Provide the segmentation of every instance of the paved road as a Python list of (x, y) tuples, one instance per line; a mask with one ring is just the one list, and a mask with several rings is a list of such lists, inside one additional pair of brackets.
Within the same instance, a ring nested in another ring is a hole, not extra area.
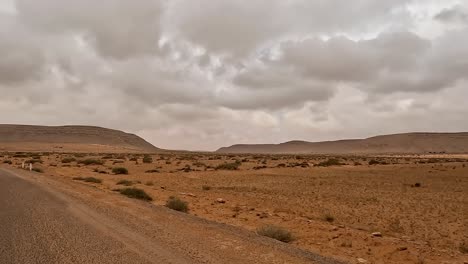
[[(334, 264), (338, 262), (299, 250), (291, 246), (259, 237), (249, 232), (203, 220), (192, 216), (178, 213), (159, 207), (115, 195), (114, 200), (106, 200), (111, 194), (97, 193), (103, 197), (102, 201), (97, 201), (94, 191), (90, 186), (60, 185), (43, 176), (32, 176), (33, 174), (13, 172), (0, 169), (0, 264), (23, 264), (38, 263), (42, 264), (91, 263), (176, 263), (303, 263)], [(124, 204), (124, 208), (117, 208), (116, 203)], [(23, 176), (34, 178), (37, 180), (25, 180)], [(83, 197), (73, 197), (73, 192)]]

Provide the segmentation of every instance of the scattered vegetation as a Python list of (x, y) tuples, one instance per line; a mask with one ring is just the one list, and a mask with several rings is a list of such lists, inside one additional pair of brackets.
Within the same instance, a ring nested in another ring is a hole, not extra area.
[(152, 197), (147, 194), (144, 190), (136, 188), (126, 188), (124, 189), (120, 189), (118, 190), (121, 194), (126, 196), (130, 198), (148, 201), (152, 201), (153, 200)]
[(143, 158), (143, 163), (152, 163), (153, 161), (152, 157), (148, 155), (145, 155)]
[(81, 160), (78, 162), (79, 164), (90, 165), (103, 165), (104, 163), (104, 161), (103, 160), (93, 159), (84, 159), (86, 160)]
[(291, 233), (288, 231), (282, 228), (277, 226), (268, 225), (262, 227), (257, 230), (257, 234), (271, 238), (275, 239), (282, 242), (288, 243), (292, 241), (293, 241), (293, 237)]
[(331, 158), (327, 160), (319, 163), (315, 166), (323, 167), (336, 166), (346, 165), (345, 164), (340, 162), (339, 160), (334, 158)]
[(98, 184), (102, 183), (102, 180), (97, 178), (91, 177), (74, 177), (73, 180), (80, 181), (82, 181), (92, 183), (98, 183)]
[(161, 172), (157, 169), (153, 169), (145, 171), (145, 173), (157, 173)]
[(11, 165), (12, 163), (12, 161), (10, 160), (4, 160), (3, 162), (4, 164), (8, 164)]
[(166, 202), (166, 204), (165, 206), (173, 210), (174, 210), (178, 211), (187, 213), (189, 209), (188, 206), (188, 202), (182, 200), (176, 197), (171, 196)]
[(68, 163), (75, 162), (76, 160), (76, 158), (70, 157), (66, 157), (68, 158), (64, 158), (60, 161), (63, 163)]
[(369, 161), (368, 164), (371, 165), (385, 165), (388, 163), (384, 161), (380, 161), (373, 159)]
[(123, 167), (116, 167), (112, 169), (112, 172), (115, 174), (120, 175), (124, 174), (125, 175), (129, 174), (128, 169)]
[(218, 170), (237, 170), (241, 164), (240, 160), (232, 163), (226, 163), (218, 165), (215, 169)]

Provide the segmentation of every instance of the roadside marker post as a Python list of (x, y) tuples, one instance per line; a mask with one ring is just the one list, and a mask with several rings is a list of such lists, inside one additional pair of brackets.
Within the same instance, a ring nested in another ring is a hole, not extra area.
[(25, 169), (25, 162), (23, 160), (22, 165), (22, 169)]
[(32, 171), (32, 163), (29, 163), (29, 170)]

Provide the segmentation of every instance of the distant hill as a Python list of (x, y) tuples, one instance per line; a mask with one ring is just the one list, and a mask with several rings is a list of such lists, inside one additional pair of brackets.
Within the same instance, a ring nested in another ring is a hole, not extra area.
[(138, 136), (117, 130), (90, 126), (42, 126), (20, 125), (0, 125), (0, 151), (34, 151), (77, 152), (156, 152), (161, 150)]
[(403, 134), (399, 134), (378, 136), (365, 139), (358, 139), (318, 142), (294, 141), (278, 144), (267, 144), (257, 145), (253, 144), (235, 145), (218, 149), (217, 153), (290, 153), (333, 154), (378, 154), (395, 153), (408, 154), (412, 153), (416, 154), (435, 153), (468, 153), (468, 133), (407, 133)]

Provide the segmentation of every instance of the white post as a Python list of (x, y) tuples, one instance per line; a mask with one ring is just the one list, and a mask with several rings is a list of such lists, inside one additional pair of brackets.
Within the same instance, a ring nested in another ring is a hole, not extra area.
[(32, 163), (29, 163), (29, 170), (32, 171), (33, 165), (32, 167)]
[(25, 169), (25, 162), (23, 160), (22, 165), (22, 169)]

